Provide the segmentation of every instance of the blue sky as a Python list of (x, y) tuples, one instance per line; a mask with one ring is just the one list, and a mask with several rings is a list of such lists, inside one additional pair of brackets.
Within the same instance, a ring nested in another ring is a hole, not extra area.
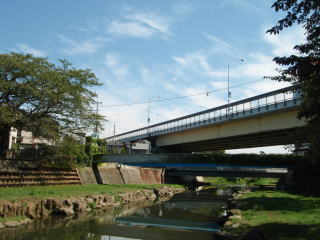
[[(32, 53), (36, 56), (48, 57), (53, 63), (58, 59), (67, 59), (77, 68), (90, 68), (104, 85), (94, 90), (98, 93), (101, 113), (110, 120), (105, 125), (105, 131), (100, 135), (105, 136), (112, 134), (112, 125), (116, 124), (116, 133), (122, 132), (147, 125), (148, 103), (114, 107), (109, 106), (131, 103), (138, 103), (200, 93), (222, 89), (227, 86), (227, 66), (230, 65), (230, 86), (256, 81), (256, 82), (231, 89), (233, 101), (286, 86), (285, 84), (264, 80), (263, 76), (276, 74), (276, 66), (272, 61), (273, 57), (294, 53), (292, 46), (304, 40), (303, 30), (295, 27), (285, 31), (280, 36), (271, 36), (265, 33), (268, 28), (274, 25), (282, 15), (271, 10), (272, 1), (264, 0), (257, 1), (251, 0), (151, 0), (67, 0), (44, 1), (40, 0), (2, 0), (0, 20), (1, 33), (0, 40), (0, 51), (5, 53), (10, 51)], [(201, 94), (172, 101), (163, 101), (150, 104), (150, 124), (221, 105), (227, 102), (226, 89), (209, 94)], [(281, 148), (273, 147), (264, 151), (282, 151)], [(239, 61), (240, 57), (246, 61)]]

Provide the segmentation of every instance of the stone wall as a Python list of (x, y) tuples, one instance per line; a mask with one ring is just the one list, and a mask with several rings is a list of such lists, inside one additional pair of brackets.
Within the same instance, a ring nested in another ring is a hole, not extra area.
[(51, 185), (68, 185), (81, 184), (81, 182), (77, 170), (56, 170), (52, 169), (48, 170), (30, 169), (9, 169), (5, 170), (0, 170), (0, 187), (10, 187), (33, 186), (37, 186), (42, 185), (40, 186)]

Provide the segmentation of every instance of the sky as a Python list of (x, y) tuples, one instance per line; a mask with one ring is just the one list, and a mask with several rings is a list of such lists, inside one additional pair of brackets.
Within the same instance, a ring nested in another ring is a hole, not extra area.
[[(264, 79), (264, 76), (272, 76), (277, 74), (276, 68), (280, 68), (271, 60), (276, 56), (286, 56), (294, 53), (293, 46), (304, 41), (304, 30), (295, 26), (276, 36), (266, 34), (266, 30), (273, 26), (282, 17), (281, 13), (276, 13), (271, 7), (273, 1), (265, 0), (100, 0), (57, 0), (53, 1), (33, 0), (2, 0), (0, 20), (0, 53), (14, 52), (31, 53), (35, 56), (44, 57), (55, 63), (60, 59), (66, 59), (77, 68), (90, 68), (104, 85), (93, 89), (98, 95), (99, 112), (109, 120), (104, 123), (105, 130), (99, 134), (103, 137), (113, 135), (113, 129), (115, 124), (116, 134), (146, 126), (149, 112), (151, 124), (171, 119), (221, 105), (227, 103), (227, 70), (229, 64), (230, 83), (232, 96), (231, 102), (287, 86), (287, 84)], [(235, 150), (231, 152), (286, 152), (282, 146), (275, 147)], [(166, 98), (185, 96), (176, 100), (166, 101)]]

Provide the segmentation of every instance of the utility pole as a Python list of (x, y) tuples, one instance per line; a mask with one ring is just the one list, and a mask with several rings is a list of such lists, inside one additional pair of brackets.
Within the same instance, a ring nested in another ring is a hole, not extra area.
[(98, 120), (99, 108), (99, 104), (102, 104), (102, 102), (96, 101), (96, 117), (95, 132), (95, 136), (97, 139), (99, 134), (98, 123), (99, 123)]
[(95, 130), (96, 138), (98, 138), (98, 119), (99, 107), (99, 103), (97, 100), (96, 105), (96, 125)]

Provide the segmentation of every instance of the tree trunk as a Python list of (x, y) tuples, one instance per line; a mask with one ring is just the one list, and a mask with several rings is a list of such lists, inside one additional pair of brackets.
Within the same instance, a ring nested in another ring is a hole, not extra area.
[(9, 143), (10, 131), (11, 127), (9, 126), (1, 126), (0, 129), (0, 159), (5, 159), (6, 157), (7, 151), (9, 148)]

